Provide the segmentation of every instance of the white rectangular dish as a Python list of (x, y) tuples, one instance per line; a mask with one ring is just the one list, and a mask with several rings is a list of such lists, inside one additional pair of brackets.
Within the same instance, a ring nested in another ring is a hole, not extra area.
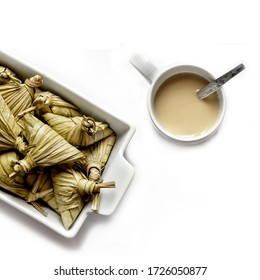
[[(116, 185), (115, 189), (103, 190), (101, 192), (101, 198), (100, 209), (98, 210), (98, 214), (105, 215), (109, 215), (113, 213), (129, 185), (134, 175), (134, 169), (124, 157), (124, 152), (135, 131), (134, 127), (99, 107), (90, 101), (82, 97), (71, 89), (60, 84), (44, 74), (44, 83), (42, 88), (58, 94), (63, 98), (80, 108), (82, 112), (99, 120), (109, 123), (111, 127), (115, 132), (117, 136), (117, 140), (110, 156), (102, 177), (106, 181), (115, 181)], [(92, 211), (89, 205), (86, 205), (71, 228), (67, 230), (64, 228), (59, 216), (54, 212), (48, 208), (46, 210), (49, 216), (45, 217), (37, 211), (30, 205), (23, 200), (12, 195), (0, 189), (0, 200), (1, 200), (28, 215), (66, 238), (71, 238), (75, 237), (87, 217)], [(3, 65), (11, 69), (19, 75), (22, 79), (33, 76), (37, 74), (41, 75), (41, 72), (15, 58), (8, 55), (0, 51), (0, 65)]]

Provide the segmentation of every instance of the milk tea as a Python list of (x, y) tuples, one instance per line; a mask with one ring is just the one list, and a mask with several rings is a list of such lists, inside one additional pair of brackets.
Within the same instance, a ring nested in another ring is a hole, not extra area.
[(190, 73), (180, 73), (168, 78), (159, 88), (155, 96), (154, 103), (154, 111), (156, 118), (163, 128), (172, 134), (184, 137), (193, 137), (202, 134), (210, 128), (217, 120), (220, 110), (220, 104), (218, 94), (214, 93), (201, 101), (197, 96), (196, 91), (207, 85), (209, 81), (198, 75)]

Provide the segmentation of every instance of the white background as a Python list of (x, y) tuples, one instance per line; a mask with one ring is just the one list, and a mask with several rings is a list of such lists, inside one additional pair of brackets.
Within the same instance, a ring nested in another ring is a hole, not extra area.
[[(110, 111), (136, 127), (136, 132), (126, 151), (126, 157), (135, 168), (135, 176), (116, 211), (109, 218), (90, 214), (76, 238), (69, 240), (62, 238), (47, 228), (0, 201), (0, 279), (55, 279), (54, 269), (58, 267), (105, 268), (111, 265), (116, 268), (137, 268), (146, 272), (149, 266), (208, 266), (208, 271), (204, 277), (193, 276), (194, 279), (259, 279), (260, 225), (260, 182), (259, 171), (260, 141), (260, 98), (259, 79), (260, 75), (259, 12), (256, 1), (107, 1), (13, 1), (9, 4), (0, 0), (1, 20), (0, 42), (2, 50), (29, 64), (95, 101), (98, 105)], [(228, 103), (226, 116), (219, 132), (207, 142), (193, 146), (178, 145), (160, 136), (152, 125), (147, 112), (147, 94), (150, 86), (129, 63), (129, 58), (135, 53), (140, 53), (152, 60), (159, 68), (169, 64), (195, 64), (218, 76), (242, 62), (247, 66), (245, 71), (224, 86)], [(149, 279), (154, 277), (142, 275), (130, 278), (126, 276), (117, 279)], [(84, 279), (76, 276), (70, 278), (62, 277), (57, 279)], [(88, 279), (106, 279), (94, 275)], [(162, 280), (175, 277), (161, 276)], [(180, 280), (190, 277), (179, 276)]]

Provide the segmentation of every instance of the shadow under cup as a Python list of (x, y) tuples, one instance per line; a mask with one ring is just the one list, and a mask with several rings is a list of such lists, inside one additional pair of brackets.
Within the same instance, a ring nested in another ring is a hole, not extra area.
[[(209, 72), (199, 67), (190, 65), (180, 65), (164, 71), (155, 78), (151, 86), (151, 91), (149, 97), (148, 105), (150, 116), (154, 124), (162, 134), (178, 142), (189, 143), (198, 143), (209, 139), (218, 129), (224, 117), (226, 109), (226, 100), (222, 88), (203, 100), (198, 99), (196, 91), (215, 79)], [(186, 133), (179, 132), (178, 129), (186, 126), (190, 127)], [(194, 89), (188, 94), (186, 93), (187, 89)], [(196, 133), (197, 126), (200, 127)]]

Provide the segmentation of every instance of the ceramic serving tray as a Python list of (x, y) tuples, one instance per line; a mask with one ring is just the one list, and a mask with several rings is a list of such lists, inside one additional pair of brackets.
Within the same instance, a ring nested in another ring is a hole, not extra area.
[[(0, 64), (10, 68), (15, 72), (23, 79), (38, 74), (44, 76), (44, 83), (42, 89), (50, 91), (57, 94), (68, 101), (80, 108), (82, 112), (89, 116), (93, 117), (97, 120), (108, 122), (117, 135), (117, 140), (105, 168), (102, 178), (106, 181), (115, 181), (116, 185), (115, 189), (101, 190), (101, 202), (98, 214), (103, 215), (111, 215), (116, 208), (129, 185), (134, 175), (134, 169), (124, 157), (124, 152), (135, 131), (134, 127), (88, 100), (87, 96), (83, 98), (84, 94), (80, 94), (50, 78), (46, 74), (42, 75), (40, 71), (19, 60), (0, 51)], [(0, 200), (10, 205), (48, 227), (63, 236), (69, 238), (75, 237), (88, 216), (92, 211), (89, 205), (86, 205), (73, 225), (68, 231), (64, 228), (59, 215), (47, 207), (48, 216), (46, 217), (41, 214), (30, 205), (23, 200), (12, 195), (0, 188)]]

